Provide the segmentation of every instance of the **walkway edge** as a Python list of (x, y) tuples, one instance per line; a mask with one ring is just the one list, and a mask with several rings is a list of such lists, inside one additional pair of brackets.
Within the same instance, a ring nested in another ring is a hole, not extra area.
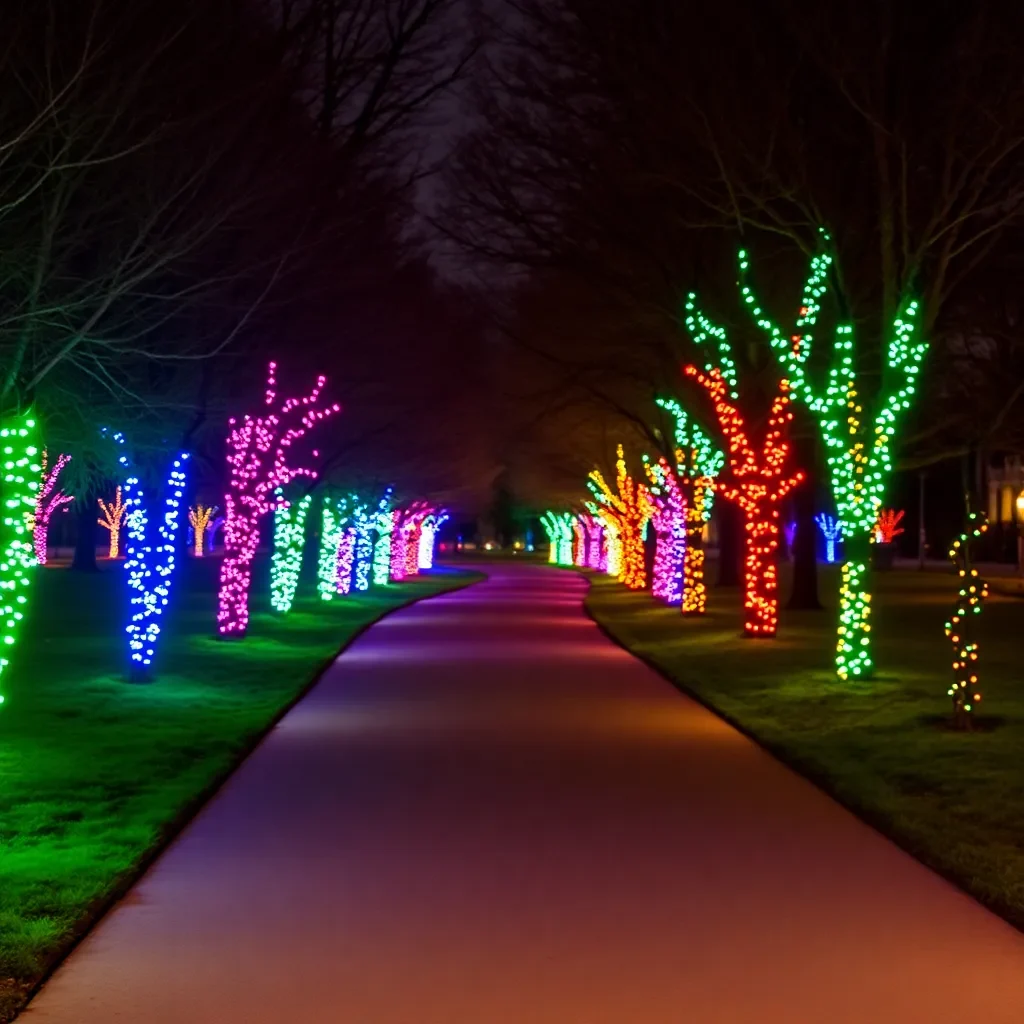
[(583, 602), (584, 612), (603, 635), (618, 647), (644, 664), (678, 691), (727, 724), (778, 762), (802, 778), (882, 838), (896, 847), (919, 864), (939, 877), (953, 888), (1019, 933), (1024, 934), (1024, 927), (1000, 912), (998, 907), (979, 898), (941, 865), (934, 862), (926, 853), (887, 830), (885, 820), (871, 811), (844, 798), (833, 790), (828, 777), (813, 766), (789, 755), (787, 751), (762, 738), (728, 713), (717, 707), (683, 681), (672, 676), (645, 653), (633, 650), (620, 640), (596, 617), (589, 604), (592, 581), (591, 575), (577, 568), (572, 570), (587, 580), (588, 590)]
[(316, 669), (302, 689), (279, 710), (261, 731), (254, 733), (251, 742), (245, 744), (220, 775), (216, 777), (172, 818), (161, 832), (153, 848), (117, 882), (108, 894), (94, 904), (74, 929), (68, 945), (48, 963), (43, 973), (26, 993), (12, 1020), (17, 1020), (57, 970), (165, 852), (197, 816), (214, 798), (288, 713), (319, 684), (324, 675), (344, 652), (370, 629), (393, 614), (429, 600), (464, 590), (487, 580), (487, 573), (476, 567), (455, 570), (472, 578), (445, 590), (423, 595), (386, 609), (383, 613), (362, 625), (349, 637)]

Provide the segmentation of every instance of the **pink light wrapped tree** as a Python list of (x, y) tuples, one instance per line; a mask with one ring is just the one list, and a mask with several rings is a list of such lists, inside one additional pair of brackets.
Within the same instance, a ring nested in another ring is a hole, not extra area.
[(585, 521), (585, 516), (577, 514), (573, 520), (573, 564), (578, 567), (585, 567), (588, 563), (588, 536)]
[(607, 555), (605, 546), (604, 529), (602, 521), (596, 516), (587, 513), (581, 514), (579, 518), (583, 525), (586, 537), (586, 566), (597, 571), (607, 571)]
[(44, 448), (41, 458), (41, 484), (36, 496), (35, 510), (33, 521), (33, 543), (36, 560), (40, 564), (47, 564), (47, 539), (49, 522), (54, 512), (59, 508), (71, 502), (75, 499), (56, 488), (57, 479), (62, 469), (71, 459), (71, 455), (59, 454), (56, 464), (48, 470), (47, 452)]
[(645, 456), (645, 469), (651, 484), (651, 500), (655, 508), (651, 521), (656, 533), (656, 547), (652, 578), (652, 595), (670, 604), (681, 604), (683, 576), (687, 539), (687, 501), (676, 475), (667, 460), (663, 458), (656, 463), (648, 462)]
[(419, 544), (424, 521), (436, 512), (434, 507), (425, 501), (414, 501), (408, 507), (394, 510), (392, 514), (393, 520), (391, 558), (391, 580), (398, 581), (419, 573)]
[(227, 440), (229, 448), (230, 489), (225, 498), (224, 546), (225, 552), (220, 571), (218, 630), (225, 637), (244, 637), (249, 618), (248, 599), (251, 582), (251, 565), (259, 540), (259, 525), (262, 518), (276, 507), (275, 490), (300, 476), (316, 478), (315, 470), (288, 465), (288, 456), (293, 445), (319, 422), (340, 410), (340, 405), (320, 406), (320, 395), (327, 379), (321, 375), (309, 394), (300, 398), (290, 398), (277, 405), (276, 363), (271, 362), (269, 368), (265, 398), (266, 414), (254, 416), (245, 415), (240, 423), (233, 418), (228, 422), (232, 429)]

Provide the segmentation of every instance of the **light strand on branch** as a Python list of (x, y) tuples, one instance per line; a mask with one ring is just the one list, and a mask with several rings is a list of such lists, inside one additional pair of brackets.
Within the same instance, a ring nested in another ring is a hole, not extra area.
[(962, 728), (970, 728), (969, 717), (976, 709), (982, 698), (978, 674), (979, 643), (973, 639), (973, 619), (982, 612), (982, 603), (988, 596), (988, 586), (971, 563), (969, 545), (988, 530), (987, 518), (979, 513), (969, 513), (968, 527), (953, 543), (949, 552), (949, 557), (958, 574), (960, 586), (953, 612), (945, 624), (945, 632), (953, 647), (953, 684), (946, 692), (952, 699), (955, 723)]

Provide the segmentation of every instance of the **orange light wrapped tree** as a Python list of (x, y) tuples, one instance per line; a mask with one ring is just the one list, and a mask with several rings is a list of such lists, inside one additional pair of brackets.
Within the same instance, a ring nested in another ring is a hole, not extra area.
[(616, 491), (612, 491), (599, 470), (591, 471), (588, 486), (599, 504), (600, 515), (617, 530), (621, 552), (621, 563), (618, 576), (629, 589), (643, 589), (646, 585), (645, 553), (643, 539), (644, 528), (654, 511), (649, 491), (643, 484), (636, 481), (627, 473), (623, 447), (620, 443), (617, 448), (616, 475)]
[(792, 413), (788, 381), (779, 379), (762, 442), (758, 448), (751, 442), (745, 417), (735, 405), (739, 398), (736, 367), (725, 330), (713, 324), (696, 309), (695, 296), (691, 293), (688, 299), (686, 324), (695, 342), (704, 346), (713, 337), (717, 343), (718, 359), (708, 363), (703, 371), (689, 364), (683, 372), (702, 386), (712, 400), (716, 418), (726, 443), (729, 475), (716, 483), (716, 490), (739, 507), (745, 518), (745, 604), (744, 633), (752, 637), (772, 637), (776, 634), (778, 614), (778, 559), (780, 528), (780, 503), (787, 493), (803, 479), (802, 471), (791, 472), (786, 468), (791, 451), (787, 436)]

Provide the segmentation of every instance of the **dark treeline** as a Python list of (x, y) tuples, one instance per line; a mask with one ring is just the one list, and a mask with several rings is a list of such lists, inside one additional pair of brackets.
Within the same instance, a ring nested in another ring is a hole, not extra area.
[(77, 495), (83, 523), (95, 517), (95, 497), (109, 486), (111, 450), (98, 438), (101, 426), (123, 430), (142, 459), (150, 451), (158, 472), (167, 450), (187, 446), (197, 454), (194, 488), (210, 500), (222, 493), (225, 418), (259, 401), (268, 359), (278, 359), (284, 391), (297, 393), (322, 372), (346, 411), (318, 441), (326, 479), (345, 484), (396, 482), (403, 489), (454, 493), (475, 473), (487, 476), (486, 451), (478, 451), (472, 473), (457, 463), (470, 410), (453, 384), (453, 367), (472, 380), (480, 324), (458, 289), (440, 283), (409, 229), (416, 190), (432, 169), (423, 145), (436, 104), (459, 85), (477, 50), (463, 5), (450, 0), (364, 0), (255, 3), (250, 0), (85, 0), (2, 3), (0, 118), (0, 421), (31, 408), (38, 411), (48, 448), (73, 455), (62, 484)]

